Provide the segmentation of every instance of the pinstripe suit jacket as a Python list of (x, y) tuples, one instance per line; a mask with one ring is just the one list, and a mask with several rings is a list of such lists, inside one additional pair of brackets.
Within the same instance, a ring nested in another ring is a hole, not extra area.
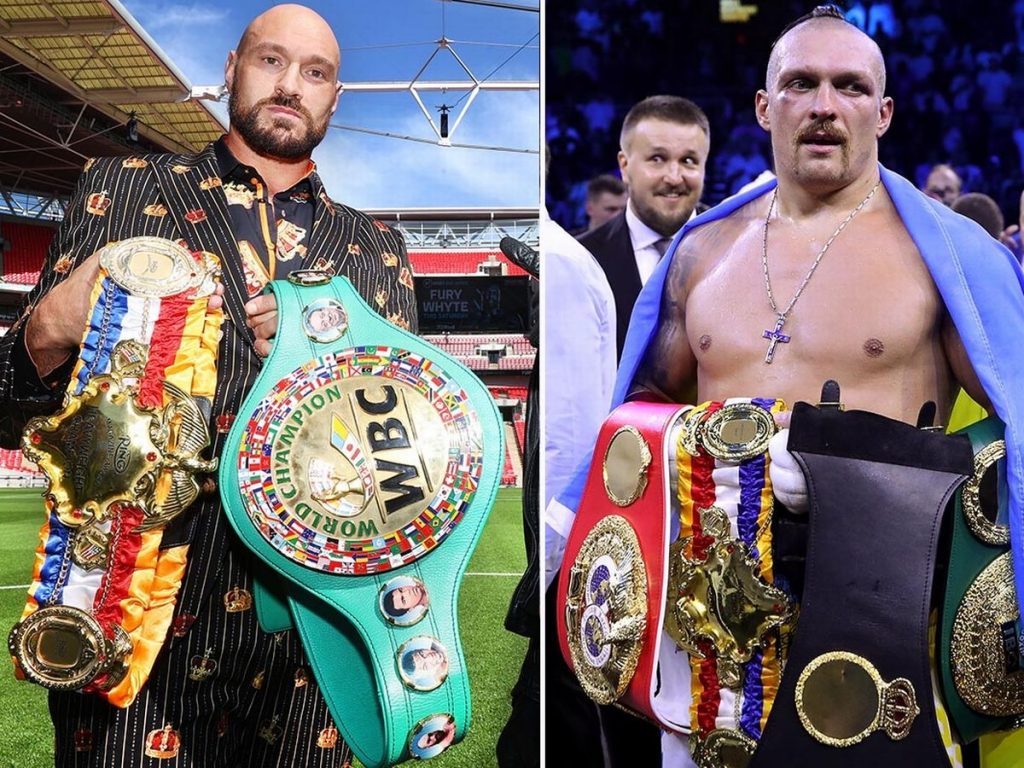
[[(190, 250), (204, 250), (220, 255), (223, 273), (226, 318), (219, 353), (216, 395), (213, 404), (213, 423), (221, 414), (235, 414), (261, 367), (251, 330), (245, 325), (245, 280), (212, 143), (199, 154), (146, 155), (134, 158), (102, 158), (87, 162), (62, 224), (49, 249), (40, 282), (27, 297), (23, 314), (0, 343), (0, 444), (16, 448), (25, 423), (31, 416), (53, 412), (59, 408), (66, 381), (45, 393), (26, 384), (37, 378), (22, 350), (24, 321), (40, 299), (76, 266), (108, 242), (144, 235), (186, 241)], [(417, 322), (411, 272), (402, 236), (367, 215), (330, 200), (315, 172), (310, 178), (315, 199), (314, 221), (302, 267), (322, 269), (347, 277), (374, 309), (391, 321), (416, 331)], [(220, 508), (218, 496), (204, 496), (168, 528), (163, 539), (164, 547), (191, 541), (188, 565), (176, 612), (197, 615), (234, 536)], [(213, 451), (219, 455), (226, 434), (217, 433), (212, 423)], [(98, 214), (95, 197), (89, 206), (91, 195), (109, 198), (109, 205)]]

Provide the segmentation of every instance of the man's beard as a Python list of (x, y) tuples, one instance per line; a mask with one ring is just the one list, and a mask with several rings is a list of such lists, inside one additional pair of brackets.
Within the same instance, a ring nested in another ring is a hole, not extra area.
[[(290, 160), (308, 158), (325, 136), (328, 124), (329, 114), (318, 124), (308, 110), (300, 104), (299, 100), (283, 95), (277, 95), (263, 99), (245, 109), (231, 92), (228, 104), (230, 124), (254, 151), (265, 156)], [(302, 135), (283, 134), (278, 131), (278, 119), (272, 118), (269, 126), (260, 124), (260, 110), (267, 105), (281, 106), (295, 111), (300, 114), (307, 131)]]
[(697, 200), (688, 198), (686, 204), (682, 209), (668, 213), (663, 212), (652, 205), (648, 205), (635, 199), (633, 200), (634, 210), (640, 220), (653, 230), (664, 237), (673, 237), (684, 224), (690, 219)]

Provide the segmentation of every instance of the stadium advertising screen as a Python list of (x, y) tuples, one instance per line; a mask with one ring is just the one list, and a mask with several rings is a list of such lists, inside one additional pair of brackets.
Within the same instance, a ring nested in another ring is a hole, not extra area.
[(420, 327), (420, 333), (457, 332), (467, 333), (486, 332), (525, 333), (528, 327), (529, 311), (529, 286), (527, 277), (417, 276), (415, 284)]

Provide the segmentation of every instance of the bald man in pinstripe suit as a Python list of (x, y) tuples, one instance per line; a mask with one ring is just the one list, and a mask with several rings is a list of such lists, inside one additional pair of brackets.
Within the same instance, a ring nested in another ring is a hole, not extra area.
[[(322, 269), (348, 277), (372, 307), (395, 324), (417, 330), (411, 272), (402, 238), (385, 225), (328, 198), (309, 156), (323, 137), (340, 95), (338, 43), (325, 21), (307, 8), (289, 5), (272, 8), (251, 23), (225, 65), (232, 124), (226, 136), (200, 153), (89, 160), (63, 222), (49, 250), (41, 281), (27, 298), (24, 313), (0, 344), (0, 433), (6, 446), (17, 446), (27, 418), (58, 410), (89, 314), (90, 288), (98, 273), (97, 251), (109, 242), (142, 235), (185, 241), (189, 250), (215, 252), (222, 262), (223, 287), (211, 304), (225, 310), (210, 428), (215, 456), (269, 348), (278, 323), (273, 297), (260, 294), (265, 283), (298, 268)], [(162, 548), (191, 542), (186, 569), (169, 635), (145, 687), (131, 706), (118, 710), (95, 695), (51, 692), (50, 709), (55, 727), (58, 766), (344, 766), (352, 755), (339, 736), (293, 631), (268, 635), (257, 626), (251, 583), (258, 567), (236, 539), (221, 509), (213, 478), (206, 478), (202, 497), (165, 531)]]

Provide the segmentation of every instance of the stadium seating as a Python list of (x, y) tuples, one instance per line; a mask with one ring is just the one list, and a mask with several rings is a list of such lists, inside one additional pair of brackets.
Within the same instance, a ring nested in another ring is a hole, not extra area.
[[(478, 371), (528, 371), (532, 369), (536, 356), (536, 351), (524, 336), (515, 334), (467, 334), (463, 335), (441, 334), (424, 335), (425, 340), (453, 355), (473, 370)], [(504, 354), (494, 363), (481, 347), (497, 346), (504, 346)], [(525, 387), (518, 387), (522, 394), (517, 399), (525, 400)]]
[(1, 277), (5, 282), (26, 285), (34, 285), (38, 281), (45, 255), (56, 230), (49, 226), (4, 220), (0, 226), (3, 238), (12, 244), (10, 250), (3, 254), (3, 268)]
[(500, 262), (503, 266), (502, 274), (509, 276), (527, 276), (526, 272), (510, 262), (497, 250), (470, 251), (460, 250), (414, 250), (409, 252), (414, 274), (421, 275), (450, 274), (475, 275), (480, 273), (479, 265), (486, 262)]
[(513, 424), (520, 454), (525, 454), (525, 447), (526, 437), (525, 433), (526, 429), (526, 424), (525, 419), (517, 415), (513, 420)]
[(12, 450), (0, 449), (0, 487), (40, 487), (45, 486), (45, 478), (43, 474), (35, 464), (25, 459), (20, 450)]
[(502, 385), (498, 386), (488, 386), (493, 398), (498, 401), (518, 401), (523, 404), (527, 398), (527, 388), (519, 386), (509, 386)]

